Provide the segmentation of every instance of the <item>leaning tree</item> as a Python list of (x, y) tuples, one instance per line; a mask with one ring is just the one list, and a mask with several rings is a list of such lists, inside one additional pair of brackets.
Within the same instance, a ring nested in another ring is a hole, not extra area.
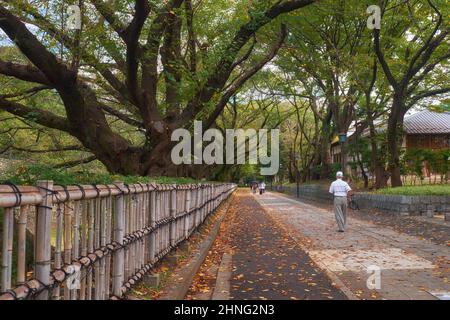
[[(286, 35), (285, 27), (276, 19), (281, 15), (311, 4), (315, 0), (246, 1), (229, 2), (221, 0), (210, 2), (187, 0), (119, 0), (115, 1), (89, 0), (66, 1), (60, 0), (35, 1), (30, 0), (0, 1), (0, 27), (3, 31), (2, 38), (9, 38), (10, 44), (3, 39), (0, 46), (16, 45), (23, 58), (7, 60), (0, 59), (0, 74), (26, 83), (25, 91), (37, 95), (44, 94), (52, 96), (56, 103), (50, 109), (27, 104), (26, 94), (0, 92), (0, 108), (20, 118), (32, 119), (38, 125), (62, 131), (75, 138), (113, 173), (146, 175), (161, 174), (173, 174), (175, 169), (170, 160), (171, 134), (176, 128), (189, 128), (195, 119), (203, 120), (205, 128), (213, 125), (231, 97), (257, 72), (275, 56)], [(139, 138), (131, 140), (115, 128), (117, 121), (134, 129)], [(80, 12), (80, 23), (73, 19), (78, 7)], [(73, 12), (69, 15), (67, 11), (69, 4)], [(280, 31), (272, 32), (277, 24)]]

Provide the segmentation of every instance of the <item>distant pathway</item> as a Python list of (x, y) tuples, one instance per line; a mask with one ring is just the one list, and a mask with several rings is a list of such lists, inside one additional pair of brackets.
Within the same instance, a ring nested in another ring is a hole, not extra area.
[[(348, 220), (349, 224), (348, 231), (342, 234), (336, 232), (336, 226), (333, 213), (329, 210), (295, 200), (277, 193), (267, 193), (262, 196), (257, 195), (253, 196), (262, 205), (269, 215), (285, 229), (285, 234), (290, 234), (301, 247), (307, 251), (312, 260), (325, 270), (334, 281), (341, 285), (343, 290), (351, 292), (355, 298), (370, 299), (435, 299), (431, 293), (450, 291), (450, 249), (444, 240), (439, 245), (420, 237), (405, 234), (379, 224), (374, 224), (368, 221), (356, 219), (351, 215)], [(366, 283), (368, 278), (367, 269), (371, 265), (379, 266), (381, 270), (381, 290), (368, 290)]]

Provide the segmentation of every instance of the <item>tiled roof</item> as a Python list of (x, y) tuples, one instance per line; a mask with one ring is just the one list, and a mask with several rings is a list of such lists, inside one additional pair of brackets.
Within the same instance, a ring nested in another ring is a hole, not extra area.
[(407, 134), (450, 134), (450, 112), (446, 112), (440, 113), (434, 112), (427, 110), (425, 110), (404, 118), (404, 129)]

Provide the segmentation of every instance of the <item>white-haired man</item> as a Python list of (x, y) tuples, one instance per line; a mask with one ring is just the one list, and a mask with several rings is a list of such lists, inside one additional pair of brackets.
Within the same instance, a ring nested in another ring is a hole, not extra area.
[(347, 203), (347, 196), (352, 190), (347, 182), (343, 181), (343, 172), (339, 171), (336, 174), (336, 180), (331, 183), (330, 187), (329, 192), (334, 195), (334, 206), (335, 216), (338, 226), (338, 232), (344, 232), (346, 227)]

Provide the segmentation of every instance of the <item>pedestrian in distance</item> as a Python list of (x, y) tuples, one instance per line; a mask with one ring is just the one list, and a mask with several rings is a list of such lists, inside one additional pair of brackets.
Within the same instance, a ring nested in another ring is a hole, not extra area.
[(265, 189), (266, 185), (264, 181), (262, 181), (258, 186), (260, 195), (262, 195), (265, 191)]
[(330, 184), (329, 192), (334, 195), (334, 211), (336, 220), (338, 227), (338, 232), (344, 232), (346, 228), (347, 220), (347, 208), (348, 202), (347, 197), (352, 195), (352, 190), (347, 182), (343, 181), (343, 172), (339, 171), (336, 174), (336, 180)]
[(252, 185), (252, 190), (254, 194), (257, 192), (257, 188), (258, 186), (257, 182), (253, 182)]

